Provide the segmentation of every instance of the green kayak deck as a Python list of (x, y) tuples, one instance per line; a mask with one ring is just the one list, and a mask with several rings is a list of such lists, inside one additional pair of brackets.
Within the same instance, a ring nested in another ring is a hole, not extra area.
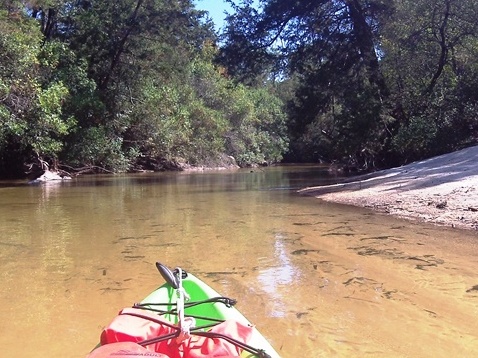
[[(221, 320), (227, 320), (231, 319), (239, 322), (245, 325), (253, 325), (239, 310), (232, 306), (225, 304), (221, 301), (204, 304), (194, 305), (185, 305), (185, 316), (192, 316), (196, 317), (196, 326), (206, 325), (211, 322), (210, 318)], [(182, 279), (182, 285), (184, 289), (190, 297), (189, 302), (199, 302), (221, 297), (219, 293), (191, 273), (187, 272), (187, 276)], [(166, 282), (143, 300), (140, 304), (144, 304), (159, 302), (168, 302), (172, 305), (165, 310), (173, 310), (177, 301), (176, 289)], [(279, 355), (261, 333), (254, 327), (252, 337), (247, 344), (255, 348), (263, 350), (272, 358), (279, 358)], [(173, 323), (178, 324), (178, 315), (163, 315), (163, 317)], [(251, 358), (256, 357), (256, 355), (243, 351), (240, 357), (246, 357)], [(207, 317), (207, 319), (201, 319), (197, 317)], [(154, 306), (149, 307), (154, 308)]]
[[(191, 329), (191, 334), (208, 334), (210, 329), (222, 321), (233, 321), (248, 327), (247, 339), (244, 343), (246, 347), (241, 352), (240, 358), (261, 358), (265, 357), (276, 358), (280, 357), (268, 341), (239, 310), (234, 307), (235, 301), (222, 296), (212, 288), (194, 275), (179, 269), (172, 271), (158, 262), (156, 266), (166, 281), (134, 307), (157, 314), (162, 319), (175, 326), (181, 326), (178, 310), (182, 305), (184, 295), (188, 298), (184, 302), (183, 316), (194, 320), (194, 325)], [(244, 337), (230, 337), (231, 339), (244, 340)], [(182, 273), (181, 278), (178, 277)]]

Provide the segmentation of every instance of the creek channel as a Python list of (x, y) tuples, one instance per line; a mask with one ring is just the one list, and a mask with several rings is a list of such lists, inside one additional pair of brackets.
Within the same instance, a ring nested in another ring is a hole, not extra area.
[(172, 268), (178, 266), (197, 275), (223, 295), (237, 299), (237, 306), (261, 331), (283, 357), (472, 357), (478, 350), (478, 238), (476, 233), (402, 220), (365, 209), (330, 203), (296, 194), (296, 190), (307, 186), (333, 183), (340, 179), (321, 166), (279, 166), (252, 170), (85, 176), (67, 182), (30, 185), (20, 182), (0, 182), (0, 346), (4, 357), (84, 357), (97, 343), (101, 330), (121, 309), (139, 301), (163, 282), (154, 265), (157, 260)]

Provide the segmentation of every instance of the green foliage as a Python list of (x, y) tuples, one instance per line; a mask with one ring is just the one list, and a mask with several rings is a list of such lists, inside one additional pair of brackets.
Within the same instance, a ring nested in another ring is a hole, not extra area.
[(238, 86), (234, 91), (229, 112), (231, 128), (227, 134), (227, 153), (235, 157), (239, 165), (248, 166), (258, 163), (268, 164), (280, 161), (284, 152), (286, 152), (288, 145), (288, 140), (286, 134), (286, 118), (282, 110), (282, 103), (265, 89), (260, 89), (248, 90), (242, 86)]
[(472, 143), (477, 114), (475, 105), (478, 98), (472, 94), (474, 90), (469, 91), (470, 78), (476, 88), (477, 69), (476, 64), (478, 37), (478, 29), (476, 18), (478, 9), (474, 1), (462, 1), (448, 0), (440, 2), (422, 0), (396, 2), (392, 21), (388, 21), (383, 27), (382, 46), (384, 55), (382, 66), (393, 94), (391, 102), (396, 120), (393, 133), (393, 150), (406, 160), (416, 159), (446, 152), (459, 148), (465, 143)]
[[(366, 168), (398, 156), (407, 160), (445, 151), (472, 142), (476, 124), (478, 66), (475, 60), (478, 54), (476, 7), (472, 0), (434, 2), (429, 0), (405, 1), (359, 0), (355, 1), (305, 0), (291, 2), (286, 0), (262, 1), (258, 10), (254, 8), (251, 1), (244, 1), (231, 16), (219, 50), (215, 47), (216, 36), (190, 1), (67, 1), (30, 1), (25, 14), (17, 2), (2, 3), (0, 49), (3, 60), (0, 69), (0, 147), (4, 150), (54, 161), (58, 158), (69, 164), (99, 166), (119, 171), (126, 170), (148, 159), (178, 161), (201, 165), (210, 163), (223, 154), (232, 155), (243, 166), (280, 161), (291, 143), (289, 158), (296, 160), (323, 160), (346, 159), (360, 167)], [(285, 114), (283, 102), (287, 102), (287, 118)]]
[(39, 43), (42, 35), (36, 30), (35, 23), (22, 18), (13, 17), (4, 10), (0, 14), (0, 54), (2, 61), (0, 68), (0, 149), (6, 148), (12, 138), (20, 138), (28, 127), (27, 116), (35, 106), (35, 98), (39, 89), (35, 71), (38, 64), (36, 57), (39, 50)]
[(161, 156), (168, 159), (180, 159), (191, 164), (206, 165), (213, 162), (223, 153), (234, 156), (241, 165), (278, 161), (286, 147), (285, 130), (285, 118), (281, 110), (281, 102), (275, 97), (264, 90), (252, 90), (240, 85), (234, 85), (221, 74), (221, 70), (208, 61), (210, 49), (206, 47), (202, 57), (197, 58), (189, 63), (176, 84), (159, 86), (154, 82), (144, 83), (142, 95), (143, 101), (133, 108), (132, 125), (128, 133), (128, 142), (133, 143), (144, 156), (156, 157)]
[(152, 158), (161, 157), (171, 159), (175, 156), (181, 156), (190, 136), (191, 130), (187, 111), (181, 106), (183, 93), (179, 89), (165, 86), (157, 86), (153, 83), (144, 84), (143, 92), (141, 94), (142, 101), (135, 106), (131, 115), (132, 123), (128, 133), (128, 140), (136, 145), (144, 155), (154, 157)]
[[(259, 9), (251, 8), (251, 1), (243, 1), (229, 21), (224, 37), (223, 63), (231, 74), (244, 83), (260, 83), (264, 78), (264, 54), (274, 54), (277, 64), (275, 71), (269, 71), (269, 78), (278, 78), (285, 83), (284, 87), (295, 92), (293, 96), (287, 95), (288, 125), (291, 142), (287, 159), (297, 161), (320, 160), (346, 160), (359, 168), (368, 169), (377, 165), (387, 166), (456, 149), (476, 141), (477, 113), (476, 83), (477, 75), (476, 63), (478, 43), (478, 8), (474, 0), (408, 1), (359, 0), (355, 1), (307, 0), (294, 1), (282, 0), (266, 0), (260, 2)], [(255, 60), (256, 53), (263, 54)]]
[(406, 126), (401, 127), (398, 133), (393, 140), (393, 148), (403, 156), (405, 160), (403, 161), (409, 161), (416, 160), (433, 153), (433, 145), (438, 132), (438, 129), (435, 122), (425, 118), (416, 117), (411, 119), (410, 123)]
[(35, 122), (31, 121), (27, 133), (27, 140), (39, 157), (51, 157), (55, 158), (62, 148), (63, 144), (61, 138), (69, 133), (69, 131), (75, 124), (74, 120), (70, 118), (66, 120), (62, 120), (62, 101), (68, 94), (68, 89), (61, 83), (52, 83), (51, 85), (38, 93), (38, 100), (37, 117)]
[[(296, 85), (295, 96), (289, 103), (289, 129), (292, 140), (289, 158), (298, 161), (329, 156), (337, 158), (356, 156), (363, 148), (363, 144), (372, 147), (368, 140), (379, 140), (378, 148), (385, 138), (376, 137), (383, 132), (377, 130), (382, 120), (382, 104), (388, 95), (388, 89), (379, 65), (379, 58), (375, 50), (378, 37), (378, 16), (389, 11), (389, 7), (379, 1), (313, 1), (309, 0), (295, 1), (261, 1), (261, 11), (254, 21), (248, 21), (252, 11), (247, 3), (240, 9), (230, 23), (231, 28), (226, 34), (226, 49), (230, 51), (244, 43), (253, 48), (264, 51), (269, 48), (277, 55), (281, 54), (278, 73), (289, 76)], [(233, 60), (241, 62), (232, 67), (233, 71), (242, 67), (253, 68), (246, 62), (250, 59), (235, 51)], [(319, 140), (320, 146), (305, 146), (313, 138), (317, 139), (326, 135), (328, 140)], [(329, 128), (323, 128), (318, 120), (327, 118)], [(325, 148), (327, 143), (335, 148)], [(316, 153), (317, 149), (328, 153)], [(260, 79), (263, 73), (257, 73)]]
[(282, 160), (307, 161), (345, 160), (360, 169), (398, 164), (451, 150), (475, 143), (478, 129), (478, 22), (478, 8), (473, 0), (414, 1), (354, 0), (263, 0), (257, 9), (250, 0), (236, 4), (220, 43), (204, 13), (195, 10), (193, 0), (145, 0), (94, 1), (46, 0), (33, 2), (3, 1), (0, 5), (0, 170), (28, 162), (33, 158), (80, 167), (87, 166), (122, 171), (145, 167), (152, 163), (183, 162), (195, 165), (214, 165), (218, 158), (228, 155), (244, 166), (274, 163)]
[(88, 166), (97, 166), (115, 172), (122, 172), (126, 171), (130, 168), (131, 160), (127, 154), (135, 157), (137, 154), (132, 151), (126, 154), (122, 150), (123, 139), (110, 132), (108, 129), (102, 126), (90, 127), (86, 129), (79, 129), (70, 137), (65, 158), (69, 164), (77, 167)]
[(45, 57), (45, 62), (39, 61), (42, 37), (37, 25), (33, 20), (25, 18), (20, 14), (0, 12), (0, 52), (3, 59), (0, 69), (0, 149), (7, 151), (9, 147), (23, 152), (25, 157), (33, 155), (39, 158), (45, 158), (56, 159), (63, 146), (63, 140), (74, 124), (74, 120), (63, 115), (62, 104), (68, 95), (68, 88), (60, 81), (55, 81), (43, 83), (43, 73), (55, 67), (56, 63), (53, 58)]

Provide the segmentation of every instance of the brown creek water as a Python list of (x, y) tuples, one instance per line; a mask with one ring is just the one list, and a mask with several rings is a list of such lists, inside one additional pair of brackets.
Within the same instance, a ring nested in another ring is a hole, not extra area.
[(0, 183), (0, 357), (84, 357), (97, 343), (101, 330), (120, 309), (139, 301), (163, 282), (153, 263), (160, 261), (172, 268), (179, 266), (194, 273), (222, 294), (238, 300), (237, 307), (255, 324), (283, 357), (475, 357), (478, 352), (478, 233), (451, 229), (400, 220), (364, 209), (323, 202), (318, 199), (296, 195), (295, 188), (334, 181), (322, 167), (274, 167), (253, 171), (146, 174), (142, 175), (81, 177), (66, 183), (28, 185), (18, 182)]

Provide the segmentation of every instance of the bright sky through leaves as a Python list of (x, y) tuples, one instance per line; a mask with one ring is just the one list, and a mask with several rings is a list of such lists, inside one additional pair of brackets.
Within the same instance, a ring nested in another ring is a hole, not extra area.
[(219, 30), (224, 27), (225, 23), (224, 21), (226, 16), (225, 13), (226, 11), (232, 14), (232, 9), (230, 5), (221, 0), (194, 0), (197, 9), (202, 10), (208, 11), (209, 15), (212, 19), (215, 25), (215, 30)]

